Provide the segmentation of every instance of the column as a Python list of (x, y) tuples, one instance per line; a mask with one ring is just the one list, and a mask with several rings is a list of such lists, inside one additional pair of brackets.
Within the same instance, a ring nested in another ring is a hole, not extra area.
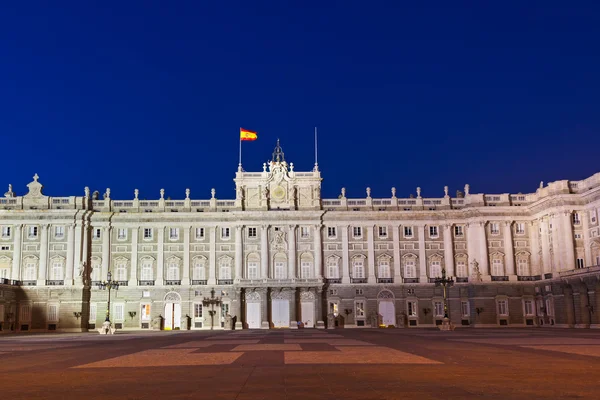
[(319, 224), (314, 226), (314, 258), (315, 278), (318, 279), (323, 277), (322, 254), (323, 254), (322, 249), (322, 225)]
[(369, 284), (376, 284), (375, 266), (375, 262), (374, 239), (374, 225), (369, 225), (366, 230), (367, 230), (367, 235), (368, 255), (367, 260), (368, 276), (367, 274)]
[(564, 249), (563, 255), (563, 262), (561, 270), (571, 270), (575, 269), (575, 259), (574, 238), (572, 222), (572, 211), (564, 211), (561, 215), (561, 227), (562, 235), (561, 248)]
[(289, 313), (289, 317), (290, 321), (289, 326), (292, 329), (298, 329), (297, 320), (297, 310), (296, 289), (294, 288), (290, 288), (290, 293), (289, 298), (290, 300), (289, 305), (290, 308)]
[[(65, 286), (73, 286), (74, 261), (75, 239), (75, 228), (74, 224), (68, 224), (67, 241), (67, 246), (66, 267), (64, 283)], [(110, 234), (110, 229), (108, 230), (109, 234)]]
[(268, 277), (269, 258), (268, 245), (268, 225), (262, 225), (261, 228), (261, 268), (260, 279), (267, 279)]
[(552, 226), (551, 232), (552, 242), (552, 271), (555, 272), (562, 270), (563, 257), (562, 259), (561, 254), (563, 245), (561, 241), (561, 230), (560, 217), (555, 214), (550, 216), (550, 223)]
[(422, 283), (428, 283), (427, 264), (425, 245), (425, 225), (421, 225), (417, 227), (418, 236), (419, 252), (419, 281)]
[(157, 273), (156, 278), (155, 285), (164, 285), (164, 239), (165, 227), (161, 226), (156, 229), (158, 229), (157, 240), (158, 240), (157, 245)]
[(297, 251), (296, 250), (296, 225), (289, 225), (288, 230), (289, 235), (288, 236), (289, 240), (288, 241), (288, 278), (293, 279), (297, 277), (296, 270)]
[(549, 222), (547, 218), (540, 219), (540, 225), (541, 235), (540, 233), (541, 240), (542, 260), (542, 264), (541, 273), (543, 274), (552, 273), (552, 259), (550, 251), (550, 241), (549, 226)]
[(489, 267), (488, 249), (487, 245), (486, 232), (486, 221), (482, 221), (477, 223), (478, 238), (479, 248), (479, 268), (482, 275), (483, 280), (491, 281), (491, 277)]
[(589, 297), (587, 287), (584, 283), (580, 287), (579, 297), (580, 295), (580, 307), (581, 319), (580, 323), (584, 325), (583, 328), (589, 328), (591, 322), (589, 304)]
[(216, 285), (216, 235), (217, 227), (213, 226), (209, 228), (209, 274), (207, 284), (210, 285)]
[(325, 329), (325, 326), (323, 318), (323, 291), (322, 287), (318, 287), (316, 291), (316, 302), (317, 300), (316, 309), (316, 321), (317, 319), (316, 328), (319, 329)]
[(444, 229), (443, 235), (444, 243), (444, 261), (447, 276), (454, 276), (454, 258), (452, 230), (452, 224), (447, 224), (449, 225), (444, 225), (443, 229)]
[(184, 242), (183, 265), (182, 278), (181, 285), (190, 285), (190, 231), (191, 227), (186, 225), (183, 229)]
[(470, 222), (466, 224), (465, 223), (467, 244), (468, 262), (468, 275), (471, 276), (474, 274), (473, 267), (473, 262), (476, 261), (479, 263), (477, 240), (477, 236), (476, 223)]
[[(242, 278), (243, 260), (243, 244), (242, 240), (244, 231), (242, 225), (236, 226), (235, 249), (235, 274), (234, 279), (237, 283)], [(238, 319), (241, 318), (241, 314), (238, 313)]]
[(268, 309), (270, 300), (268, 294), (267, 288), (261, 288), (257, 289), (261, 296), (261, 329), (270, 329), (270, 324), (268, 320)]
[(589, 225), (590, 213), (589, 211), (581, 211), (582, 225), (583, 232), (584, 254), (584, 266), (590, 266), (595, 265), (595, 260), (592, 259), (591, 249), (590, 242)]
[(539, 238), (539, 229), (537, 224), (535, 220), (529, 223), (529, 235), (531, 247), (531, 256), (530, 263), (531, 261), (530, 270), (530, 274), (534, 276), (543, 274), (542, 273), (540, 262), (540, 249)]
[(22, 231), (23, 225), (18, 225), (14, 226), (13, 257), (13, 261), (11, 275), (11, 280), (19, 280), (20, 272), (21, 259), (22, 241)]
[(102, 259), (101, 274), (100, 278), (102, 282), (107, 278), (107, 274), (109, 270), (110, 260), (110, 232), (109, 227), (104, 227), (102, 231)]
[(139, 227), (134, 227), (131, 232), (131, 249), (132, 247), (131, 256), (131, 272), (128, 286), (137, 286), (138, 282), (138, 251), (139, 231)]
[(38, 286), (42, 286), (46, 284), (47, 274), (48, 247), (48, 225), (44, 223), (41, 227), (40, 248), (40, 253), (38, 274), (37, 283)]
[(504, 221), (504, 233), (503, 238), (504, 242), (505, 262), (505, 274), (509, 276), (509, 280), (516, 280), (515, 261), (514, 254), (514, 250), (512, 236), (512, 221)]
[(349, 246), (348, 233), (349, 225), (344, 225), (340, 227), (342, 238), (342, 284), (350, 284), (349, 263)]
[(563, 291), (565, 308), (566, 318), (566, 322), (568, 325), (568, 327), (574, 327), (575, 323), (574, 302), (573, 295), (573, 291), (571, 286), (566, 286)]
[(402, 283), (401, 264), (400, 247), (399, 238), (400, 240), (399, 226), (392, 226), (392, 232), (393, 254), (394, 281), (396, 283)]
[(85, 264), (84, 272), (85, 278), (84, 282), (90, 285), (91, 281), (91, 265), (89, 259), (89, 252), (91, 251), (90, 246), (90, 228), (87, 222), (83, 222), (82, 231), (82, 260)]

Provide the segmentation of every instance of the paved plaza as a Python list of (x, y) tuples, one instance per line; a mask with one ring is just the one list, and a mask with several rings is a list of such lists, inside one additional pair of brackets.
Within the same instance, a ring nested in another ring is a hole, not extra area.
[(110, 399), (117, 398), (140, 399), (401, 399), (523, 399), (600, 398), (600, 332), (588, 330), (502, 329), (463, 330), (448, 332), (420, 329), (356, 329), (324, 330), (305, 329), (296, 331), (252, 330), (239, 331), (121, 332), (113, 336), (100, 336), (94, 333), (72, 334), (0, 335), (0, 377), (2, 397), (8, 399)]

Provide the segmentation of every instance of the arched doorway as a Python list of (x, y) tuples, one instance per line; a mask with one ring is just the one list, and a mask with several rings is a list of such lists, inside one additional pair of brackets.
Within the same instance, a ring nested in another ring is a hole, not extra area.
[(382, 318), (382, 324), (386, 326), (392, 325), (396, 326), (395, 305), (395, 300), (394, 296), (392, 292), (388, 290), (383, 290), (377, 295), (378, 303), (378, 313)]
[(315, 322), (315, 297), (313, 293), (309, 291), (303, 291), (300, 295), (301, 314), (300, 319), (304, 325), (305, 328), (314, 328)]
[(260, 294), (256, 291), (246, 292), (246, 323), (248, 329), (261, 329), (261, 298)]
[(180, 329), (181, 325), (181, 299), (180, 295), (176, 292), (170, 292), (165, 295), (164, 302), (165, 305), (164, 310), (164, 330), (176, 330)]

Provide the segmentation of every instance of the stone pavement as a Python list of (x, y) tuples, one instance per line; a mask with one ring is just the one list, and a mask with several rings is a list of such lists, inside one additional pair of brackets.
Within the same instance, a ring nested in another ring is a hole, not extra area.
[(6, 399), (93, 399), (100, 398), (171, 399), (446, 399), (482, 398), (489, 399), (523, 399), (600, 398), (597, 383), (600, 379), (600, 332), (585, 330), (529, 329), (472, 329), (447, 332), (419, 329), (341, 329), (332, 331), (306, 329), (302, 330), (282, 330), (162, 332), (122, 332), (113, 336), (100, 336), (94, 333), (0, 336), (0, 394)]

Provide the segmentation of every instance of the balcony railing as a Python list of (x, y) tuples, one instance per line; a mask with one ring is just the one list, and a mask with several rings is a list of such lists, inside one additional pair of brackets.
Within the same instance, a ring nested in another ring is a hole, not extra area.
[(456, 277), (455, 279), (456, 283), (468, 283), (468, 277)]
[(509, 280), (508, 276), (491, 276), (491, 281), (507, 281)]
[(60, 286), (64, 285), (64, 280), (46, 280), (46, 285), (49, 286)]
[(101, 281), (91, 281), (91, 286), (93, 287), (97, 287), (100, 283), (101, 285)]
[(138, 282), (138, 286), (154, 286), (155, 282), (154, 280), (139, 280)]
[(334, 284), (340, 284), (341, 282), (341, 278), (328, 278), (327, 281), (327, 283)]
[(166, 280), (165, 283), (167, 285), (181, 285), (181, 280)]
[(207, 285), (207, 280), (192, 280), (192, 285)]
[(36, 280), (26, 280), (22, 281), (22, 286), (36, 286), (37, 282)]
[(351, 283), (358, 283), (362, 284), (363, 283), (367, 283), (367, 278), (351, 278)]
[(231, 285), (233, 284), (233, 280), (231, 279), (219, 279), (217, 282), (218, 285)]
[(126, 280), (122, 281), (117, 281), (118, 285), (121, 286), (128, 286), (128, 281)]
[(520, 281), (536, 281), (541, 280), (541, 275), (537, 275), (535, 276), (517, 276), (517, 280)]
[(405, 283), (419, 283), (419, 278), (404, 278), (403, 281)]
[(394, 283), (394, 279), (392, 278), (377, 278), (377, 283)]

